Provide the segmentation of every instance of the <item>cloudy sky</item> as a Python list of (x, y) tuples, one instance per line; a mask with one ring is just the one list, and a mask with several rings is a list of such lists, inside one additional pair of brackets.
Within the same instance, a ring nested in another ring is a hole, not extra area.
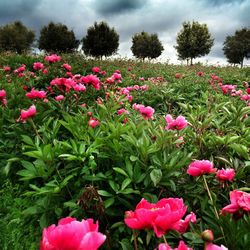
[(227, 35), (233, 35), (236, 29), (240, 29), (244, 27), (250, 28), (250, 0), (0, 0), (0, 25), (17, 20), (21, 20), (26, 26), (35, 31), (38, 37), (41, 27), (47, 24), (51, 21), (66, 24), (69, 28), (74, 30), (77, 38), (80, 39), (86, 35), (87, 28), (95, 22), (105, 21), (112, 27), (114, 27), (120, 36), (120, 44), (118, 54), (122, 57), (133, 57), (130, 49), (131, 45), (131, 38), (135, 33), (144, 31), (151, 33), (157, 33), (164, 47), (164, 51), (160, 58), (161, 61), (165, 61), (170, 60), (170, 63), (178, 63), (176, 52), (174, 48), (176, 41), (176, 35), (181, 28), (184, 21), (196, 21), (207, 24), (210, 31), (215, 40), (215, 43), (209, 55), (201, 58), (197, 58), (194, 62), (200, 61), (204, 62), (225, 64), (226, 62), (223, 54), (222, 47), (224, 40)]

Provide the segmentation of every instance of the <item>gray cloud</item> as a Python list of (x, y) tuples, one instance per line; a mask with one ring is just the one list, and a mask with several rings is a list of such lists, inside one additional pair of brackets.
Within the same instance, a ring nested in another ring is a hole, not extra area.
[(77, 38), (80, 39), (86, 34), (87, 28), (95, 22), (105, 21), (112, 27), (114, 27), (120, 36), (120, 45), (118, 53), (122, 56), (133, 56), (130, 50), (132, 35), (143, 30), (150, 33), (157, 33), (164, 46), (165, 50), (160, 58), (164, 60), (171, 58), (171, 62), (177, 62), (176, 52), (173, 46), (176, 44), (176, 35), (180, 30), (184, 21), (197, 21), (201, 23), (206, 23), (212, 35), (215, 39), (215, 43), (209, 55), (203, 58), (196, 59), (197, 61), (208, 60), (212, 62), (215, 60), (226, 61), (223, 54), (222, 46), (226, 36), (234, 34), (235, 30), (244, 27), (250, 27), (250, 0), (244, 0), (177, 0), (88, 0), (41, 0), (37, 1), (31, 0), (0, 0), (0, 25), (17, 20), (21, 20), (26, 26), (36, 31), (37, 37), (42, 26), (46, 25), (51, 21), (66, 24), (69, 28), (74, 30)]
[(103, 0), (102, 1), (98, 0), (94, 0), (93, 6), (95, 7), (98, 13), (104, 16), (111, 15), (115, 15), (126, 12), (131, 11), (133, 11), (142, 7), (147, 3), (147, 0)]

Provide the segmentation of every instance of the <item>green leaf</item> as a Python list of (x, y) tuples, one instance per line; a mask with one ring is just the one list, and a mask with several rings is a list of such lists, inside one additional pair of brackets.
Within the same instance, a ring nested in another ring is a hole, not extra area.
[(113, 196), (113, 195), (108, 192), (104, 190), (98, 190), (98, 194), (102, 196), (108, 197)]
[(122, 183), (121, 188), (121, 190), (123, 190), (131, 183), (131, 179), (126, 178)]
[(128, 175), (123, 169), (116, 167), (112, 168), (117, 172), (127, 177), (128, 177)]
[(150, 174), (150, 177), (155, 186), (161, 181), (162, 175), (162, 171), (159, 169), (153, 169)]
[(130, 158), (131, 161), (134, 162), (138, 160), (138, 157), (133, 155), (131, 155)]
[(104, 205), (106, 209), (112, 205), (114, 204), (115, 200), (113, 197), (110, 198), (104, 201)]

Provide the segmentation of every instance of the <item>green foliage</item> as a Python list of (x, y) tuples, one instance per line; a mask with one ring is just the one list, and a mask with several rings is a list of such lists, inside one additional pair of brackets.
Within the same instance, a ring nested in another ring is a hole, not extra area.
[(227, 58), (229, 63), (237, 64), (241, 64), (241, 67), (243, 67), (243, 62), (244, 58), (249, 58), (250, 56), (250, 29), (244, 28), (236, 31), (234, 35), (226, 37), (223, 48), (224, 53)]
[(143, 32), (135, 34), (132, 38), (132, 45), (131, 50), (133, 54), (136, 58), (142, 59), (149, 58), (151, 59), (159, 57), (164, 49), (161, 43), (158, 38), (157, 34), (148, 34), (148, 33), (143, 31)]
[(35, 37), (35, 33), (27, 28), (22, 22), (18, 21), (16, 21), (16, 22), (4, 25), (5, 26), (0, 26), (0, 51), (10, 51), (20, 53), (27, 52), (34, 41)]
[[(43, 62), (43, 58), (8, 55), (0, 58), (0, 65), (9, 65), (13, 70), (25, 62), (27, 69), (23, 78), (11, 73), (11, 79), (4, 71), (0, 69), (0, 89), (6, 89), (8, 106), (0, 105), (0, 178), (1, 182), (0, 195), (0, 244), (3, 249), (38, 249), (42, 228), (57, 222), (61, 218), (70, 216), (80, 219), (92, 218), (99, 221), (100, 231), (108, 236), (103, 249), (133, 249), (134, 242), (137, 238), (138, 249), (155, 249), (162, 240), (155, 237), (152, 231), (131, 231), (124, 223), (124, 212), (130, 210), (134, 210), (137, 203), (143, 198), (156, 203), (160, 198), (173, 197), (183, 198), (189, 212), (193, 211), (197, 217), (197, 225), (191, 225), (185, 234), (180, 234), (173, 231), (166, 233), (167, 242), (174, 248), (182, 238), (192, 249), (203, 249), (204, 243), (199, 234), (206, 229), (212, 229), (215, 236), (215, 243), (224, 245), (230, 249), (247, 249), (249, 240), (249, 219), (246, 215), (238, 220), (231, 216), (216, 218), (214, 207), (220, 215), (221, 208), (229, 204), (229, 192), (235, 189), (249, 192), (250, 160), (249, 156), (250, 140), (250, 108), (238, 96), (224, 95), (217, 85), (211, 85), (211, 74), (219, 75), (227, 83), (237, 84), (244, 94), (243, 81), (249, 81), (246, 69), (205, 67), (199, 66), (188, 67), (119, 60), (111, 61), (91, 60), (66, 54), (61, 59), (72, 66), (72, 74), (89, 75), (94, 65), (108, 72), (106, 76), (99, 75), (102, 85), (99, 92), (88, 84), (86, 92), (64, 91), (56, 87), (53, 93), (46, 92), (49, 102), (31, 100), (25, 97), (24, 84), (30, 88), (45, 89), (54, 77), (65, 77), (65, 71), (60, 64), (45, 64), (49, 71), (47, 75), (35, 71), (36, 79), (30, 75), (34, 60)], [(213, 174), (205, 176), (213, 201), (211, 201), (202, 177), (195, 178), (186, 174), (187, 167), (193, 159), (207, 159), (213, 161), (216, 168), (234, 168), (236, 175), (234, 181), (221, 184)], [(136, 85), (140, 86), (147, 84), (148, 90), (130, 90), (134, 102), (155, 108), (154, 120), (144, 120), (139, 111), (134, 110), (125, 95), (120, 95), (121, 88)], [(183, 114), (189, 123), (185, 129), (180, 131), (166, 130), (165, 114), (171, 114), (175, 117)], [(17, 122), (21, 109), (28, 108), (34, 101), (37, 108), (37, 115), (25, 123)], [(111, 85), (104, 82), (117, 68), (122, 72), (122, 82)], [(88, 125), (90, 111), (92, 116), (100, 121), (99, 126), (92, 128)], [(117, 115), (117, 111), (124, 107), (130, 114)], [(65, 97), (61, 102), (55, 101), (54, 97), (63, 93)], [(205, 71), (204, 77), (197, 76), (197, 71)], [(177, 72), (184, 76), (179, 79), (174, 78)], [(145, 80), (139, 80), (143, 76)]]
[(119, 44), (119, 36), (115, 30), (114, 28), (110, 28), (107, 23), (103, 22), (97, 23), (95, 22), (93, 26), (89, 27), (87, 31), (87, 35), (82, 39), (83, 49), (85, 54), (88, 55), (95, 57), (110, 56), (117, 52), (117, 51)]
[(48, 52), (55, 52), (66, 53), (71, 52), (78, 47), (79, 43), (80, 42), (76, 40), (73, 30), (69, 31), (67, 26), (60, 23), (56, 24), (52, 22), (51, 21), (48, 25), (43, 27), (40, 31), (40, 37), (38, 43), (39, 50), (40, 49), (42, 49)]
[(201, 24), (197, 22), (193, 21), (192, 23), (188, 22), (184, 22), (181, 30), (178, 34), (176, 39), (177, 45), (174, 47), (176, 48), (178, 53), (178, 57), (182, 60), (191, 60), (191, 66), (192, 64), (192, 60), (195, 58), (203, 56), (209, 53), (214, 42), (214, 40), (209, 32), (208, 28), (206, 24)]

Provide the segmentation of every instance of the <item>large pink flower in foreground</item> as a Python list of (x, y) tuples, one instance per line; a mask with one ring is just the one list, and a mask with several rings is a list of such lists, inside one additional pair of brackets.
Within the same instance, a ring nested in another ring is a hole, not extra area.
[(179, 116), (175, 119), (174, 120), (170, 114), (169, 114), (167, 115), (166, 115), (165, 119), (167, 123), (167, 126), (164, 128), (167, 130), (181, 130), (185, 128), (188, 124), (185, 118), (186, 117), (180, 116)]
[(230, 200), (231, 204), (228, 205), (222, 209), (222, 214), (228, 213), (232, 213), (232, 214), (236, 213), (240, 211), (246, 212), (250, 212), (250, 193), (248, 193), (238, 190), (234, 190), (230, 192)]
[(153, 119), (153, 115), (155, 111), (152, 107), (148, 106), (146, 107), (142, 106), (144, 107), (140, 107), (139, 111), (145, 120), (152, 119)]
[(193, 162), (189, 165), (187, 172), (190, 175), (195, 176), (199, 176), (205, 174), (213, 173), (216, 172), (216, 168), (213, 168), (213, 163), (208, 160), (197, 160)]
[(210, 242), (211, 243), (206, 243), (205, 246), (205, 250), (227, 250), (229, 249), (224, 246), (223, 245), (219, 246)]
[(127, 211), (125, 214), (125, 222), (127, 226), (133, 229), (153, 229), (158, 238), (160, 237), (170, 230), (176, 230), (182, 233), (187, 229), (189, 222), (193, 220), (193, 216), (187, 216), (185, 220), (182, 220), (182, 218), (186, 212), (187, 209), (182, 199), (176, 198), (165, 198), (155, 203), (151, 203), (144, 199), (141, 200), (136, 207), (135, 211)]
[(78, 222), (75, 218), (68, 217), (60, 220), (57, 226), (53, 224), (47, 228), (44, 229), (40, 246), (40, 250), (96, 250), (102, 245), (106, 238), (106, 236), (98, 232), (98, 222), (95, 224), (92, 219), (83, 220)]
[(158, 246), (158, 250), (192, 250), (192, 248), (190, 248), (183, 242), (185, 241), (180, 241), (178, 247), (173, 249), (166, 243), (162, 243)]

